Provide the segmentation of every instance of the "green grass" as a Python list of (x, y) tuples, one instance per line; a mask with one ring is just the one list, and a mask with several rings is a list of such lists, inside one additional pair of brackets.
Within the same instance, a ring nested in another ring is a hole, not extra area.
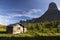
[[(4, 33), (5, 31), (6, 33), (6, 29), (1, 29), (3, 30), (0, 30), (1, 31), (0, 34), (0, 40), (49, 40), (54, 39), (52, 40), (58, 39), (57, 36), (60, 36), (60, 33), (43, 33), (37, 30), (29, 30), (25, 33), (17, 34), (9, 34), (5, 33), (7, 34)], [(2, 31), (3, 33), (1, 33)]]
[(0, 28), (0, 37), (31, 37), (42, 36), (60, 36), (60, 33), (51, 33), (49, 32), (45, 33), (41, 32), (38, 30), (29, 30), (25, 33), (15, 34), (8, 34), (3, 32), (6, 32), (6, 29), (2, 29), (2, 31)]
[[(45, 30), (44, 32), (41, 32), (40, 30), (29, 30), (26, 33), (20, 33), (20, 34), (9, 34), (4, 32), (6, 32), (6, 27), (0, 27), (0, 40), (49, 40), (50, 39), (50, 40), (52, 39), (54, 40), (57, 39), (57, 36), (60, 36), (60, 33), (55, 33), (55, 32), (53, 32), (51, 33), (48, 29), (44, 29)], [(54, 31), (54, 30), (53, 30)], [(47, 32), (46, 32), (47, 31)]]

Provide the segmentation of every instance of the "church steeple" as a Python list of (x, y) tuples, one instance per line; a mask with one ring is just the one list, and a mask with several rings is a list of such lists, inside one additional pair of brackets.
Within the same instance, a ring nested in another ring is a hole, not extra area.
[(58, 10), (57, 5), (53, 2), (52, 1), (49, 5), (48, 11), (49, 10)]

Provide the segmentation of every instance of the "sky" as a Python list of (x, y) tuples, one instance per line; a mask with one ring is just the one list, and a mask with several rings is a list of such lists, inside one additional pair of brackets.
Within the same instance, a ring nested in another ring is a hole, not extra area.
[(21, 20), (25, 20), (35, 18), (37, 18), (43, 15), (46, 11), (48, 9), (49, 3), (54, 2), (57, 4), (59, 11), (60, 9), (60, 0), (0, 0), (0, 24), (7, 25), (16, 23), (20, 21)]

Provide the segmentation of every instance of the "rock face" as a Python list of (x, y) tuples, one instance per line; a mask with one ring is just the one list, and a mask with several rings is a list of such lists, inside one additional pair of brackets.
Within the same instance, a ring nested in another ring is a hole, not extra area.
[(53, 2), (49, 4), (49, 6), (48, 10), (58, 10), (57, 5)]
[(57, 5), (53, 2), (51, 3), (50, 3), (47, 11), (40, 17), (35, 19), (33, 22), (40, 22), (43, 21), (41, 22), (46, 21), (59, 21), (60, 19), (60, 12), (57, 7)]
[(57, 6), (53, 1), (51, 4), (50, 2), (48, 9), (41, 17), (30, 20), (26, 21), (26, 22), (30, 21), (28, 22), (38, 22), (49, 21), (49, 22), (54, 21), (59, 21), (60, 19), (60, 12), (57, 7)]
[(48, 9), (42, 16), (37, 19), (40, 21), (56, 21), (60, 20), (60, 12), (57, 7), (55, 3), (53, 1), (51, 4), (50, 2)]

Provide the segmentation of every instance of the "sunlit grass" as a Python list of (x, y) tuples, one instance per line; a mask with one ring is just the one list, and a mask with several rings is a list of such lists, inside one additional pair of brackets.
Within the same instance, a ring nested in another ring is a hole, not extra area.
[[(42, 36), (60, 36), (60, 33), (52, 33), (49, 31), (45, 33), (44, 33), (39, 30), (29, 30), (25, 33), (16, 34), (12, 34), (2, 33), (0, 33), (0, 37), (34, 37), (39, 36), (37, 37)], [(0, 27), (0, 32), (6, 32), (6, 28)]]
[(0, 37), (30, 37), (41, 36), (60, 36), (60, 33), (43, 33), (36, 31), (32, 31), (32, 29), (29, 33), (29, 31), (26, 33), (14, 34), (6, 34), (2, 33), (4, 34), (0, 33)]

